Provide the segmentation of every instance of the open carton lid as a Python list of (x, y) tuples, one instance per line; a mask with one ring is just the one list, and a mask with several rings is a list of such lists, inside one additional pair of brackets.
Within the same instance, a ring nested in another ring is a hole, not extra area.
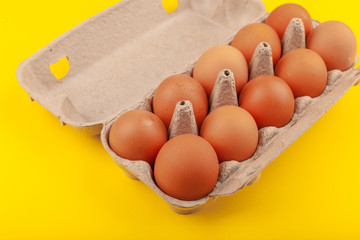
[[(62, 123), (66, 123), (75, 127), (89, 127), (99, 125), (113, 118), (123, 111), (130, 108), (143, 100), (147, 93), (158, 86), (163, 79), (176, 73), (191, 72), (190, 67), (203, 52), (214, 45), (229, 43), (240, 28), (248, 23), (261, 21), (265, 15), (265, 7), (261, 0), (180, 0), (177, 10), (170, 14), (165, 11), (160, 0), (153, 1), (139, 0), (123, 0), (123, 1), (90, 18), (58, 38), (23, 62), (17, 69), (17, 77), (20, 84), (29, 94), (32, 99), (37, 101), (57, 117)], [(68, 58), (70, 69), (67, 75), (59, 81), (51, 72), (49, 66), (64, 57)]]

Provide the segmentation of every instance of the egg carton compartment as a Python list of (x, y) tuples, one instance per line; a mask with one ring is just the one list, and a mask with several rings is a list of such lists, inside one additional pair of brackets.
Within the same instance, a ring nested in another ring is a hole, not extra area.
[[(281, 128), (269, 127), (259, 130), (259, 146), (251, 158), (242, 162), (232, 161), (220, 163), (220, 174), (215, 188), (207, 197), (194, 201), (185, 201), (172, 198), (161, 191), (154, 182), (150, 165), (143, 161), (132, 161), (121, 158), (112, 151), (108, 144), (108, 133), (116, 118), (128, 110), (139, 108), (151, 111), (152, 99), (156, 87), (167, 77), (176, 73), (183, 73), (191, 75), (193, 66), (199, 56), (210, 47), (221, 44), (229, 44), (239, 29), (248, 23), (265, 21), (267, 14), (261, 0), (219, 0), (215, 1), (197, 0), (181, 0), (175, 12), (169, 14), (164, 10), (160, 0), (153, 1), (137, 0), (125, 0), (87, 20), (58, 38), (23, 62), (17, 70), (17, 77), (20, 84), (29, 94), (30, 98), (38, 102), (59, 118), (60, 122), (94, 135), (101, 133), (100, 137), (104, 147), (119, 166), (132, 178), (141, 180), (157, 193), (175, 210), (181, 213), (192, 213), (211, 198), (232, 194), (247, 185), (254, 183), (262, 170), (324, 114), (359, 78), (359, 70), (352, 68), (343, 72), (337, 70), (329, 71), (328, 84), (323, 94), (315, 98), (305, 97), (297, 98), (294, 115), (290, 123)], [(223, 70), (219, 75), (215, 89), (209, 100), (211, 110), (225, 104), (233, 104), (237, 97), (230, 93), (233, 80), (231, 71)], [(190, 102), (179, 103), (171, 124), (170, 137), (183, 133), (197, 133), (198, 129), (195, 125)], [(250, 78), (266, 74), (273, 74), (271, 48), (265, 43), (260, 43), (250, 64)], [(303, 46), (301, 24), (295, 18), (289, 26), (281, 44), (286, 51)], [(65, 56), (71, 65), (68, 73), (63, 79), (58, 79), (51, 73), (49, 66)], [(318, 24), (315, 20), (313, 26)]]

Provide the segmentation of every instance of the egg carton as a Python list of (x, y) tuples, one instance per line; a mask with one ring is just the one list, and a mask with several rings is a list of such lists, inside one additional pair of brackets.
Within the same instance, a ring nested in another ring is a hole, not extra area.
[[(58, 38), (23, 62), (17, 69), (17, 77), (20, 84), (28, 93), (31, 100), (37, 101), (57, 117), (62, 125), (68, 124), (83, 132), (93, 135), (100, 134), (102, 143), (115, 161), (130, 177), (141, 180), (158, 194), (176, 211), (182, 213), (192, 213), (211, 198), (232, 194), (245, 186), (255, 182), (262, 170), (324, 114), (360, 77), (359, 69), (352, 68), (343, 72), (336, 70), (330, 71), (327, 85), (323, 94), (315, 98), (305, 97), (297, 98), (294, 115), (290, 123), (281, 128), (269, 127), (259, 130), (259, 144), (255, 153), (251, 158), (243, 162), (231, 161), (221, 163), (219, 177), (215, 188), (207, 197), (194, 201), (184, 201), (170, 197), (160, 190), (155, 184), (151, 167), (145, 161), (131, 161), (117, 156), (108, 145), (108, 136), (110, 128), (117, 117), (128, 110), (138, 108), (151, 110), (153, 92), (162, 80), (173, 74), (180, 73), (191, 75), (193, 66), (199, 56), (210, 47), (221, 44), (229, 44), (239, 29), (247, 24), (254, 22), (263, 22), (267, 16), (264, 4), (259, 0), (180, 0), (177, 10), (170, 14), (165, 11), (160, 0), (151, 1), (141, 0), (124, 0), (82, 23)], [(232, 92), (233, 80), (231, 71), (224, 69), (220, 73), (209, 101), (211, 110), (225, 104), (235, 104), (236, 97)], [(183, 133), (197, 133), (190, 102), (182, 101), (177, 105), (170, 129), (170, 137)], [(265, 74), (273, 74), (271, 49), (267, 43), (260, 43), (250, 63), (250, 78)], [(282, 41), (284, 52), (296, 48), (305, 46), (302, 26), (298, 19), (293, 19)], [(71, 68), (64, 78), (58, 79), (51, 73), (49, 66), (65, 56), (69, 62)]]

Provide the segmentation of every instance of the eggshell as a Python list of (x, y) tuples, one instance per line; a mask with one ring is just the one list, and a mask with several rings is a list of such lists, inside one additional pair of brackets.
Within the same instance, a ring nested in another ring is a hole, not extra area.
[(232, 160), (241, 161), (245, 160), (252, 156), (256, 149), (258, 142), (258, 129), (255, 121), (251, 115), (245, 110), (237, 106), (232, 106), (223, 106), (216, 109), (209, 114), (204, 121), (200, 133), (201, 137), (205, 138), (213, 147), (216, 152), (220, 162)]
[(206, 196), (212, 191), (216, 184), (219, 171), (219, 163), (215, 152), (211, 145), (204, 139), (196, 135), (190, 134), (183, 134), (170, 139), (160, 150), (156, 159), (154, 169), (154, 174), (155, 180), (159, 188), (167, 194), (175, 198), (183, 200), (197, 200)]
[(153, 99), (153, 111), (164, 123), (167, 128), (169, 127), (174, 111), (177, 102), (185, 100), (189, 100), (192, 104), (194, 110), (195, 118), (199, 128), (207, 114), (208, 110), (208, 103), (207, 96), (203, 88), (200, 83), (191, 77), (183, 74), (178, 74), (169, 77), (162, 82), (155, 91)]
[(307, 39), (307, 48), (313, 50), (319, 54), (323, 59), (327, 67), (328, 72), (329, 71), (334, 69), (338, 69), (342, 71), (346, 70), (351, 67), (355, 60), (357, 52), (357, 43), (356, 38), (352, 30), (345, 24), (341, 22), (337, 21), (328, 21), (321, 24), (314, 29), (310, 34)]
[(303, 96), (317, 97), (323, 92), (326, 86), (327, 82), (327, 69), (325, 64), (322, 58), (315, 52), (309, 49), (295, 49), (283, 56), (278, 63), (275, 70), (275, 75), (279, 77), (287, 83), (291, 89), (293, 93), (295, 98)]
[(241, 93), (239, 99), (239, 105), (250, 113), (254, 118), (259, 129), (265, 127), (272, 126), (277, 127), (281, 127), (287, 124), (293, 116), (295, 103), (293, 94), (289, 86), (281, 79), (277, 77), (269, 75), (263, 75), (253, 79), (247, 84), (246, 84)]
[(312, 29), (312, 20), (310, 15), (307, 10), (303, 7), (297, 4), (292, 3), (288, 3), (279, 6), (272, 11), (269, 15), (265, 22), (268, 25), (274, 29), (277, 33), (281, 40), (291, 19), (296, 18), (300, 18), (302, 21), (304, 25), (305, 29), (305, 35), (308, 36)]
[(263, 23), (253, 23), (248, 25), (247, 25), (239, 30), (232, 41), (231, 45), (241, 51), (244, 55), (248, 64), (250, 63), (253, 54), (255, 50), (259, 43), (264, 42), (269, 43), (272, 51), (273, 57), (273, 64), (275, 65), (279, 59), (281, 54), (281, 42), (277, 34), (274, 29), (267, 25)]
[(109, 135), (109, 143), (112, 150), (121, 157), (131, 160), (143, 160), (147, 162), (151, 165), (154, 163), (157, 153), (167, 140), (167, 132), (165, 127), (161, 120), (157, 116), (150, 112), (145, 110), (136, 109), (127, 112), (119, 116), (112, 126)]
[(193, 71), (193, 77), (201, 83), (206, 92), (208, 97), (210, 96), (216, 80), (220, 71), (224, 69), (229, 69), (233, 72), (235, 80), (236, 90), (238, 94), (242, 88), (248, 80), (248, 68), (247, 63), (243, 55), (240, 51), (235, 48), (228, 45), (219, 45), (209, 49), (203, 53), (195, 64)]

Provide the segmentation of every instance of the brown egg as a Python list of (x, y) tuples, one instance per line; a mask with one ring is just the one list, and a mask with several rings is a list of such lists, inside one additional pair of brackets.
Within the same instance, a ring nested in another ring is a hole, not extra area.
[(307, 10), (298, 4), (288, 3), (289, 4), (284, 4), (279, 6), (271, 12), (267, 19), (265, 23), (274, 29), (277, 33), (281, 40), (289, 23), (292, 18), (299, 18), (303, 21), (305, 29), (305, 35), (308, 36), (312, 29), (312, 20)]
[(311, 32), (307, 39), (307, 48), (311, 49), (318, 53), (323, 59), (327, 67), (328, 71), (335, 69), (343, 71), (351, 67), (355, 60), (357, 52), (357, 43), (356, 38), (352, 30), (345, 24), (341, 22), (335, 21), (330, 21), (322, 23)]
[(216, 184), (219, 171), (219, 163), (215, 152), (211, 145), (204, 139), (196, 135), (190, 134), (183, 134), (175, 137), (169, 140), (160, 150), (155, 162), (154, 171), (155, 180), (159, 188), (167, 194), (175, 198), (182, 200), (197, 200), (206, 196), (212, 191)]
[(207, 96), (203, 88), (199, 82), (189, 76), (182, 74), (178, 74), (169, 77), (162, 82), (155, 91), (153, 99), (153, 111), (164, 123), (167, 128), (169, 127), (174, 111), (177, 102), (184, 100), (188, 100), (192, 103), (195, 117), (198, 127), (200, 127), (203, 121), (207, 114), (208, 110), (208, 103)]
[(167, 132), (165, 127), (161, 120), (154, 114), (148, 111), (137, 109), (126, 112), (119, 117), (118, 117), (110, 129), (109, 138), (109, 144), (112, 150), (118, 155), (123, 158), (131, 160), (143, 160), (147, 162), (151, 165), (154, 163), (157, 153), (167, 140)]
[(236, 90), (238, 94), (242, 88), (248, 80), (248, 69), (246, 61), (242, 53), (235, 48), (228, 45), (219, 45), (209, 49), (200, 56), (194, 67), (193, 72), (193, 77), (201, 83), (207, 94), (207, 96), (210, 96), (219, 72), (225, 69), (229, 69), (233, 72), (235, 80)]
[(325, 64), (322, 58), (315, 52), (309, 49), (296, 49), (289, 52), (282, 57), (278, 63), (275, 70), (275, 75), (279, 77), (287, 83), (291, 89), (293, 93), (295, 98), (303, 96), (317, 97), (323, 92), (326, 86), (327, 82), (327, 69)]
[(267, 25), (263, 23), (254, 23), (247, 25), (241, 29), (235, 36), (231, 44), (231, 46), (235, 47), (242, 52), (246, 59), (249, 64), (252, 57), (255, 49), (260, 42), (265, 42), (269, 43), (272, 50), (273, 58), (273, 64), (275, 65), (279, 59), (281, 54), (281, 42), (277, 34), (274, 29)]
[(236, 106), (223, 106), (211, 112), (204, 120), (200, 135), (212, 145), (216, 152), (220, 162), (232, 160), (241, 161), (245, 160), (251, 157), (255, 151), (258, 143), (258, 129), (255, 121), (251, 115), (245, 110)]
[(253, 79), (247, 84), (246, 84), (241, 93), (239, 99), (239, 105), (250, 113), (255, 120), (259, 129), (265, 127), (270, 126), (281, 127), (287, 124), (291, 120), (294, 110), (294, 96), (289, 86), (284, 81), (277, 77), (268, 75), (260, 76)]

